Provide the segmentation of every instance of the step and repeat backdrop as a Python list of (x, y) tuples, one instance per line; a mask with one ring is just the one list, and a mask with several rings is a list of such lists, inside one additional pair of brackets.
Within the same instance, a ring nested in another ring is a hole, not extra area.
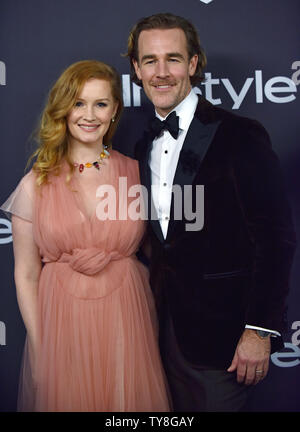
[[(281, 160), (298, 235), (300, 231), (300, 94), (300, 36), (299, 32), (300, 0), (154, 0), (150, 2), (135, 0), (84, 0), (0, 0), (0, 13), (0, 202), (3, 203), (23, 175), (27, 160), (34, 148), (32, 133), (36, 126), (49, 89), (63, 70), (73, 62), (85, 59), (97, 59), (114, 65), (121, 75), (125, 110), (114, 141), (115, 149), (132, 156), (135, 143), (142, 133), (152, 109), (142, 90), (131, 82), (128, 60), (124, 57), (129, 31), (139, 18), (160, 12), (169, 12), (186, 17), (196, 26), (208, 58), (205, 81), (195, 89), (215, 105), (258, 120), (265, 126), (271, 137), (274, 149)], [(291, 277), (291, 286), (288, 302), (289, 331), (284, 335), (285, 350), (272, 356), (270, 371), (266, 379), (254, 388), (249, 411), (300, 411), (300, 253), (297, 249)], [(0, 411), (15, 411), (17, 396), (20, 363), (24, 344), (25, 330), (18, 308), (13, 277), (13, 259), (11, 225), (5, 214), (0, 214)]]

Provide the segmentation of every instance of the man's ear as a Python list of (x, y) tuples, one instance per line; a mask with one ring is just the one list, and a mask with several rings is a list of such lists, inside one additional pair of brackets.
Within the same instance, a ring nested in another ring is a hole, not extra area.
[(189, 76), (193, 76), (195, 74), (198, 62), (198, 55), (195, 54), (190, 60), (189, 63)]
[(137, 76), (140, 81), (141, 79), (141, 75), (139, 66), (138, 61), (137, 62), (134, 58), (132, 61), (132, 62)]

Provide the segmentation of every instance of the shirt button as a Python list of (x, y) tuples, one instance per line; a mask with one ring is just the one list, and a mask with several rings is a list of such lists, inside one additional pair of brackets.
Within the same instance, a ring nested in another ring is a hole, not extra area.
[(167, 154), (168, 152), (168, 150), (165, 150), (164, 153)]
[(163, 183), (163, 186), (167, 186), (167, 183)]

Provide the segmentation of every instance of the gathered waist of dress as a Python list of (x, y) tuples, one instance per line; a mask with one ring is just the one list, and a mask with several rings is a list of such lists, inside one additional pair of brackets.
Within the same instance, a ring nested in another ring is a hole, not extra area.
[(123, 255), (118, 251), (106, 251), (102, 249), (94, 248), (88, 248), (84, 249), (76, 248), (69, 253), (64, 252), (58, 259), (51, 259), (45, 256), (42, 260), (45, 264), (50, 263), (67, 263), (75, 271), (91, 276), (96, 274), (100, 272), (112, 261), (127, 259), (129, 258), (136, 259), (136, 254), (128, 255)]

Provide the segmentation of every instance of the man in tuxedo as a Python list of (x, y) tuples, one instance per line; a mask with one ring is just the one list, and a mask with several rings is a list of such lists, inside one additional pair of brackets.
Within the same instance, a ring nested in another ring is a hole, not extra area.
[[(289, 276), (295, 245), (295, 236), (278, 160), (271, 148), (269, 137), (264, 128), (256, 121), (241, 117), (216, 107), (194, 92), (192, 87), (201, 80), (206, 61), (196, 30), (186, 19), (170, 14), (158, 14), (140, 20), (131, 31), (128, 41), (128, 53), (131, 63), (134, 82), (141, 85), (154, 106), (156, 115), (148, 130), (137, 144), (136, 153), (140, 168), (141, 181), (148, 189), (149, 233), (151, 243), (150, 276), (157, 303), (160, 320), (160, 341), (162, 355), (173, 399), (174, 411), (236, 411), (244, 409), (249, 388), (263, 379), (268, 372), (270, 353), (283, 347), (281, 335), (285, 328), (286, 297), (288, 292)], [(193, 210), (195, 226), (191, 223), (188, 207)], [(184, 195), (179, 200), (178, 186)], [(198, 221), (204, 215), (203, 224)]]

